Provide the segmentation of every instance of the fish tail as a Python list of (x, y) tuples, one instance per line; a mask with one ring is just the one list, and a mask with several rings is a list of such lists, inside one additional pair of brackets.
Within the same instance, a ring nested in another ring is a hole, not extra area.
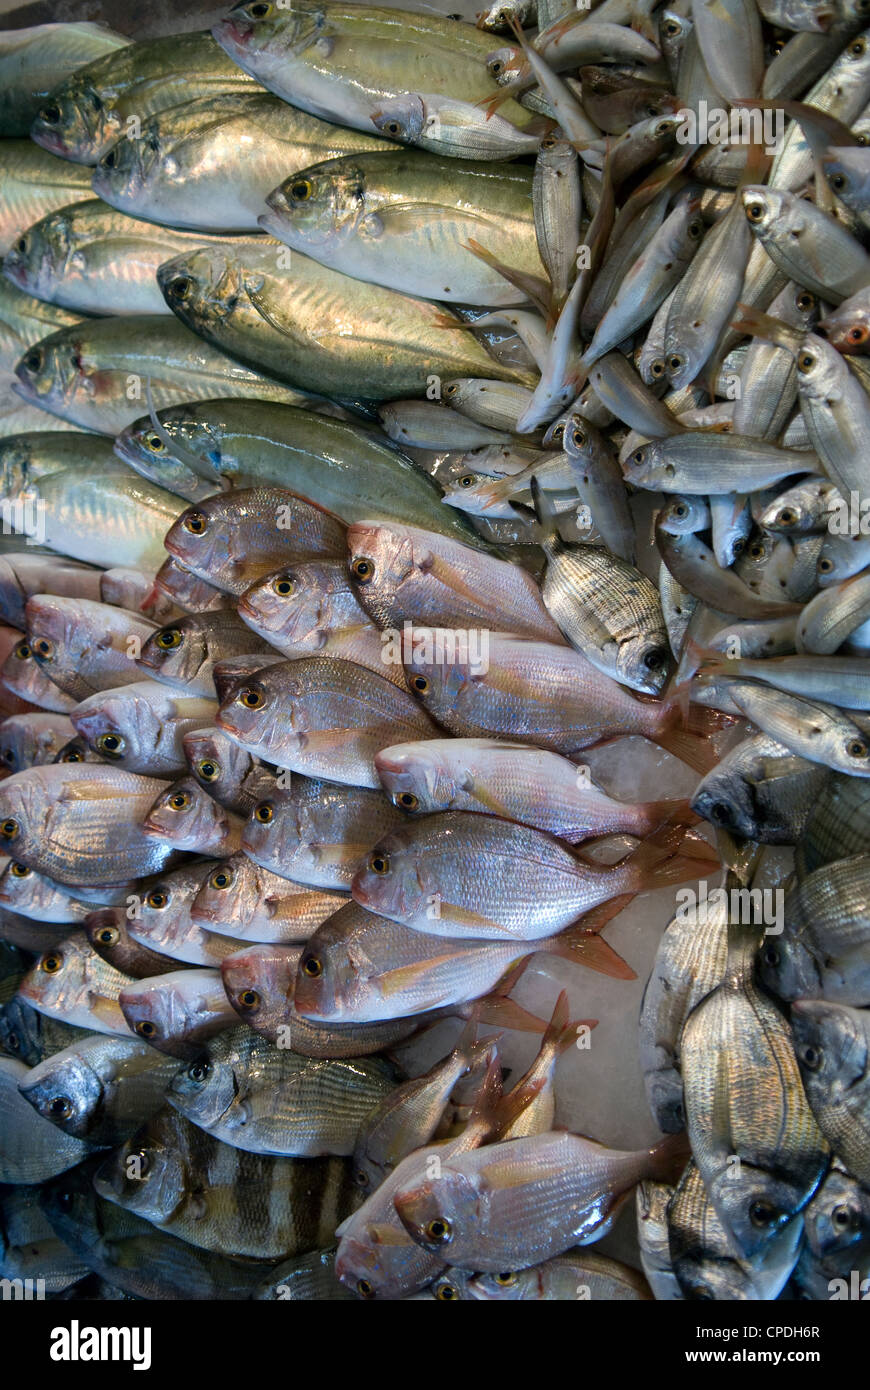
[(473, 1007), (471, 1016), (475, 1016), (479, 1024), (504, 1028), (510, 1030), (542, 1034), (547, 1026), (544, 1020), (531, 1013), (509, 997), (530, 962), (531, 954), (526, 954), (506, 972), (493, 991), (476, 1002)]
[(670, 886), (708, 876), (718, 869), (719, 861), (709, 843), (680, 825), (666, 824), (631, 853), (623, 863), (631, 878), (631, 883), (637, 892)]
[(654, 831), (666, 825), (689, 827), (696, 825), (702, 819), (692, 810), (689, 798), (651, 801), (642, 804), (647, 823), (647, 831)]
[(567, 991), (562, 990), (557, 999), (551, 1019), (541, 1041), (541, 1051), (552, 1050), (557, 1057), (570, 1047), (575, 1045), (582, 1029), (596, 1027), (598, 1020), (588, 1019), (569, 1021)]
[(665, 708), (665, 713), (660, 727), (650, 736), (654, 742), (698, 772), (706, 774), (718, 763), (718, 755), (711, 741), (712, 735), (734, 722), (732, 718), (708, 707), (688, 703), (688, 687), (673, 692)]
[(730, 327), (738, 332), (761, 338), (794, 352), (803, 334), (791, 327), (783, 321), (739, 301), (737, 307), (741, 314), (741, 318), (731, 323)]
[(691, 1148), (685, 1130), (675, 1134), (670, 1134), (648, 1151), (650, 1170), (647, 1176), (660, 1183), (673, 1184), (678, 1180), (691, 1156)]
[(637, 978), (636, 973), (599, 934), (603, 927), (628, 905), (636, 894), (631, 892), (612, 899), (586, 914), (576, 922), (558, 934), (536, 944), (536, 949), (569, 960), (610, 977), (629, 980)]

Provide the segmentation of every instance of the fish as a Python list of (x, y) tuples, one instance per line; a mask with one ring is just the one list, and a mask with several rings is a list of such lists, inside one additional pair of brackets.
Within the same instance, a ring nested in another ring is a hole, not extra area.
[(138, 419), (150, 390), (156, 410), (192, 400), (247, 396), (293, 405), (305, 400), (299, 393), (211, 347), (176, 318), (165, 315), (122, 315), (88, 320), (45, 336), (22, 355), (15, 368), (18, 396), (82, 429), (113, 436)]
[[(80, 315), (56, 306), (49, 305), (16, 287), (5, 268), (7, 261), (11, 270), (16, 251), (14, 246), (4, 258), (4, 271), (8, 278), (0, 282), (0, 365), (5, 373), (12, 372), (21, 355), (31, 346), (53, 331), (72, 326), (80, 321)], [(16, 247), (26, 238), (26, 233), (15, 242)]]
[(152, 776), (176, 776), (186, 770), (182, 739), (184, 734), (198, 728), (218, 711), (217, 701), (194, 694), (182, 693), (152, 680), (138, 681), (101, 691), (81, 701), (72, 713), (72, 723), (91, 748), (128, 771), (145, 773)]
[(0, 167), (0, 185), (3, 207), (0, 216), (0, 254), (5, 255), (24, 232), (37, 220), (55, 209), (87, 200), (92, 197), (89, 174), (53, 154), (41, 149), (29, 139), (4, 139)]
[(456, 333), (444, 332), (444, 319), (451, 311), (418, 298), (355, 280), (295, 251), (289, 271), (280, 264), (283, 248), (248, 240), (232, 249), (205, 248), (167, 261), (158, 272), (158, 281), (167, 303), (185, 326), (214, 346), (216, 357), (225, 361), (224, 352), (249, 364), (251, 382), (273, 377), (296, 388), (340, 397), (360, 394), (375, 401), (423, 394), (432, 375), (447, 379), (471, 375), (532, 386), (534, 373), (500, 363), (456, 320)]
[[(563, 1253), (574, 1245), (596, 1240), (609, 1226), (622, 1194), (630, 1191), (641, 1177), (665, 1178), (685, 1156), (685, 1139), (672, 1135), (653, 1148), (630, 1152), (610, 1149), (575, 1134), (552, 1132), (484, 1146), (446, 1159), (436, 1182), (425, 1177), (396, 1191), (394, 1202), (403, 1226), (424, 1249), (483, 1273), (526, 1268)], [(535, 1197), (534, 1220), (529, 1220), (531, 1197)]]
[(140, 677), (135, 664), (135, 653), (156, 629), (155, 624), (141, 614), (88, 599), (41, 594), (28, 598), (25, 614), (29, 646), (37, 663), (59, 689), (79, 702), (102, 690), (114, 688), (137, 681)]
[(131, 116), (143, 118), (207, 94), (257, 90), (254, 84), (221, 51), (207, 32), (166, 35), (126, 45), (122, 51), (109, 53), (76, 70), (52, 90), (38, 112), (30, 132), (37, 145), (79, 165), (93, 166), (126, 130)]
[(190, 908), (192, 920), (209, 931), (217, 931), (235, 938), (240, 942), (293, 943), (307, 940), (313, 931), (347, 901), (346, 894), (313, 888), (294, 882), (258, 864), (246, 853), (237, 853), (224, 860), (202, 883)]
[(3, 818), (0, 833), (4, 845), (20, 861), (63, 884), (80, 885), (121, 883), (169, 866), (174, 851), (144, 834), (140, 822), (157, 793), (169, 784), (116, 767), (84, 763), (53, 765), (28, 769), (0, 783), (0, 814)]
[(144, 1043), (132, 1038), (94, 1036), (76, 1043), (33, 1067), (19, 1087), (21, 1094), (35, 1111), (64, 1134), (87, 1142), (91, 1147), (115, 1147), (164, 1105), (167, 1087), (176, 1069), (174, 1059), (167, 1059)]
[(408, 93), (400, 96), (383, 100), (371, 114), (371, 122), (375, 129), (392, 140), (415, 146), (435, 154), (456, 158), (499, 161), (526, 154), (537, 154), (546, 128), (541, 128), (520, 109), (515, 112), (504, 105), (500, 114), (480, 105), (455, 98)]
[(85, 1037), (93, 1036), (90, 1029), (77, 1027), (52, 1018), (36, 1010), (17, 994), (7, 1003), (0, 1005), (0, 1052), (21, 1062), (28, 1067), (34, 1067), (44, 1060)]
[(816, 1000), (798, 999), (792, 1003), (791, 1022), (797, 1059), (809, 1101), (821, 1129), (832, 1148), (859, 1183), (867, 1184), (870, 1179), (870, 1077), (868, 1070), (868, 1049), (870, 1045), (870, 1030), (866, 1011), (835, 1003)]
[[(307, 114), (248, 83), (248, 90), (209, 95), (175, 104), (146, 118), (139, 134), (126, 132), (102, 154), (93, 173), (92, 190), (108, 205), (126, 215), (192, 233), (256, 233), (267, 194), (293, 173), (324, 160), (389, 149), (391, 145), (373, 134), (364, 136)], [(181, 246), (163, 257), (164, 262), (185, 249)]]
[(0, 1143), (0, 1179), (7, 1184), (37, 1184), (54, 1177), (81, 1162), (90, 1152), (89, 1146), (74, 1136), (58, 1135), (56, 1129), (34, 1111), (20, 1093), (19, 1087), (29, 1079), (30, 1071), (22, 1062), (10, 1057), (0, 1057), (0, 1104), (3, 1116), (3, 1137)]
[[(55, 555), (35, 555), (23, 550), (19, 553), (0, 555), (0, 614), (5, 622), (23, 631), (26, 627), (26, 605), (31, 596), (47, 594), (99, 601), (101, 596), (101, 573), (89, 566)], [(65, 457), (63, 450), (60, 455), (55, 455), (48, 472), (66, 466), (64, 462), (56, 461)]]
[(220, 610), (206, 615), (187, 615), (157, 630), (149, 623), (149, 634), (135, 660), (138, 668), (151, 678), (174, 689), (211, 697), (214, 691), (212, 672), (215, 661), (258, 651), (268, 652), (270, 648), (265, 640), (259, 642), (244, 622), (230, 610)]
[(72, 23), (66, 22), (4, 31), (0, 37), (0, 72), (2, 76), (3, 96), (0, 106), (0, 131), (4, 138), (27, 137), (41, 105), (52, 90), (72, 76), (77, 69), (125, 47), (129, 41), (103, 24), (86, 22)]
[[(787, 1023), (775, 1004), (757, 988), (752, 975), (760, 931), (732, 911), (729, 921), (726, 972), (722, 982), (691, 1012), (682, 1031), (681, 1058), (687, 1130), (700, 1175), (722, 1225), (733, 1240), (739, 1255), (751, 1261), (774, 1250), (784, 1231), (810, 1199), (829, 1165), (829, 1149), (813, 1118), (802, 1084)], [(729, 1157), (737, 1153), (741, 1164), (734, 1178)], [(726, 1039), (740, 1038), (738, 1047), (730, 1047)]]
[(795, 844), (801, 837), (831, 774), (819, 764), (797, 755), (776, 739), (764, 734), (753, 734), (730, 749), (717, 766), (700, 781), (691, 799), (691, 808), (705, 819), (745, 839), (770, 844)]
[(640, 1262), (654, 1297), (657, 1301), (682, 1301), (683, 1294), (674, 1272), (670, 1253), (667, 1208), (675, 1188), (669, 1184), (642, 1179), (637, 1186), (635, 1203)]
[(149, 1221), (159, 1229), (204, 1249), (241, 1258), (283, 1259), (328, 1245), (338, 1225), (348, 1212), (354, 1196), (346, 1161), (335, 1158), (325, 1160), (277, 1158), (264, 1155), (248, 1155), (213, 1138), (167, 1107), (102, 1164), (93, 1178), (96, 1194)]
[(523, 166), (443, 158), (428, 152), (386, 150), (327, 160), (290, 173), (266, 198), (269, 210), (258, 218), (260, 227), (292, 248), (348, 276), (422, 298), (487, 306), (524, 304), (524, 293), (466, 248), (471, 239), (485, 244), (492, 255), (522, 274), (541, 278), (544, 269), (537, 249), (532, 208), (532, 177)]
[(63, 1022), (95, 1032), (129, 1037), (129, 1031), (118, 1004), (119, 992), (130, 983), (130, 978), (107, 963), (94, 951), (83, 931), (75, 931), (44, 953), (19, 986), (20, 997), (40, 1011)]
[(212, 798), (236, 814), (248, 814), (262, 794), (268, 791), (272, 779), (261, 766), (255, 764), (250, 755), (216, 727), (210, 726), (184, 734), (182, 741), (189, 772)]
[(143, 824), (147, 832), (181, 850), (203, 854), (211, 854), (218, 858), (234, 853), (240, 849), (245, 822), (211, 797), (205, 789), (192, 777), (183, 777), (172, 784), (168, 790), (160, 795), (148, 812)]
[(134, 979), (143, 979), (173, 971), (182, 964), (171, 956), (152, 949), (130, 934), (129, 922), (137, 906), (138, 894), (129, 894), (126, 907), (112, 906), (92, 909), (83, 919), (82, 926), (93, 949), (112, 966)]
[[(381, 837), (352, 881), (351, 890), (357, 904), (425, 934), (451, 938), (523, 942), (550, 937), (608, 899), (697, 876), (716, 864), (707, 845), (690, 837), (682, 827), (665, 827), (618, 863), (604, 868), (541, 831), (492, 817), (453, 810), (425, 817)], [(513, 866), (509, 881), (496, 872), (496, 866), (509, 861)]]
[[(240, 598), (236, 610), (245, 625), (266, 643), (288, 657), (312, 655), (318, 652), (343, 654), (346, 649), (355, 650), (360, 639), (370, 639), (374, 629), (368, 614), (360, 607), (345, 566), (337, 560), (303, 562), (280, 569), (253, 584)], [(380, 642), (375, 631), (376, 650), (380, 653)]]
[(533, 577), (524, 569), (431, 532), (413, 527), (371, 523), (353, 523), (347, 531), (348, 574), (361, 606), (380, 629), (402, 629), (405, 623), (438, 627), (484, 626), (561, 644), (560, 630), (549, 615)]
[(680, 800), (641, 803), (624, 802), (608, 796), (593, 778), (588, 768), (546, 750), (504, 740), (453, 738), (390, 746), (377, 754), (374, 761), (382, 785), (396, 805), (413, 814), (452, 810), (495, 815), (543, 830), (571, 843), (601, 835), (621, 832), (641, 837), (680, 817), (688, 808)]
[(801, 878), (824, 864), (860, 853), (870, 848), (870, 828), (866, 821), (866, 806), (868, 794), (863, 780), (834, 773), (826, 781), (815, 801), (801, 836), (797, 857), (799, 874)]
[(289, 1049), (276, 1047), (248, 1028), (240, 1027), (211, 1040), (199, 1058), (176, 1072), (166, 1096), (175, 1110), (214, 1138), (248, 1153), (290, 1157), (350, 1156), (367, 1117), (395, 1090), (393, 1068), (379, 1057), (326, 1060), (302, 1057)]
[(130, 1030), (160, 1052), (185, 1060), (196, 1056), (205, 1040), (234, 1025), (235, 1015), (225, 995), (219, 971), (211, 966), (193, 969), (176, 969), (165, 974), (127, 983), (118, 996), (119, 1006)]
[(468, 1290), (472, 1298), (484, 1301), (556, 1301), (572, 1299), (619, 1301), (650, 1301), (653, 1296), (645, 1279), (635, 1269), (595, 1252), (595, 1250), (554, 1256), (540, 1265), (518, 1271), (501, 1271), (495, 1274), (477, 1274), (469, 1281)]
[(290, 785), (278, 786), (256, 805), (243, 829), (241, 847), (255, 864), (300, 884), (328, 890), (348, 892), (355, 873), (380, 838), (405, 822), (401, 810), (392, 805), (379, 790), (339, 785), (290, 774), (285, 780)]
[(151, 880), (148, 891), (128, 899), (127, 931), (133, 941), (159, 954), (163, 961), (162, 970), (150, 971), (149, 975), (174, 972), (183, 964), (194, 966), (219, 966), (222, 958), (237, 948), (235, 942), (216, 933), (204, 930), (191, 921), (190, 908), (201, 884), (216, 865), (216, 861), (198, 860)]
[(26, 768), (53, 762), (57, 754), (75, 732), (66, 715), (48, 713), (12, 715), (0, 723), (0, 760), (13, 773)]
[(860, 898), (868, 869), (866, 856), (858, 854), (819, 867), (791, 886), (784, 904), (785, 931), (778, 937), (765, 942), (759, 954), (759, 969), (761, 980), (783, 1000), (810, 998), (864, 1008), (870, 995), (870, 958), (867, 947), (867, 925)]
[[(76, 890), (62, 885), (14, 860), (9, 860), (0, 875), (0, 903), (29, 918), (58, 925), (81, 922), (93, 908), (93, 903), (76, 895)], [(121, 885), (118, 891), (122, 896), (128, 885)]]
[(256, 672), (254, 679), (243, 683), (221, 703), (216, 725), (250, 752), (282, 768), (352, 786), (377, 788), (379, 784), (373, 756), (399, 731), (411, 738), (429, 737), (436, 727), (414, 699), (391, 682), (362, 666), (328, 657), (310, 657), (277, 664)]

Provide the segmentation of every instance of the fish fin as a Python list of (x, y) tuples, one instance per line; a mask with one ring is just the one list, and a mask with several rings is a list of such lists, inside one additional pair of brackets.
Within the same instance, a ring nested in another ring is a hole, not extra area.
[(669, 1135), (653, 1147), (649, 1152), (652, 1168), (649, 1176), (659, 1183), (675, 1184), (692, 1155), (688, 1137), (684, 1130), (678, 1133)]
[(468, 242), (463, 244), (463, 249), (469, 250), (475, 256), (500, 274), (509, 283), (525, 295), (546, 318), (550, 291), (549, 285), (540, 277), (513, 269), (500, 261), (474, 238), (470, 238)]
[[(387, 999), (396, 994), (413, 987), (418, 981), (422, 979), (433, 964), (445, 964), (454, 958), (453, 953), (447, 952), (442, 956), (429, 959), (423, 962), (417, 962), (385, 972), (380, 976), (380, 993)], [(434, 1001), (432, 1007), (438, 1007), (438, 1002)]]
[(412, 1243), (409, 1234), (400, 1225), (394, 1226), (387, 1223), (372, 1223), (366, 1225), (365, 1230), (368, 1241), (371, 1245), (388, 1246), (406, 1246)]
[(720, 867), (718, 859), (709, 843), (678, 825), (667, 825), (643, 842), (623, 861), (632, 873), (634, 886), (638, 892), (674, 885), (714, 873)]
[[(557, 935), (536, 944), (538, 950), (573, 961), (599, 973), (621, 979), (636, 979), (636, 973), (598, 933), (595, 929), (590, 930), (584, 917)], [(627, 903), (623, 896), (623, 907)]]
[(558, 1056), (576, 1043), (582, 1029), (596, 1027), (599, 1020), (583, 1019), (569, 1021), (568, 1012), (568, 992), (563, 989), (557, 999), (553, 1014), (541, 1041), (541, 1051), (552, 1048)]
[(513, 819), (510, 810), (495, 797), (484, 789), (477, 786), (473, 776), (469, 776), (462, 784), (462, 790), (474, 797), (493, 815), (509, 820)]
[(795, 352), (804, 335), (781, 320), (760, 311), (739, 301), (737, 307), (743, 317), (731, 323), (730, 327), (736, 331), (758, 337), (790, 351)]
[(470, 331), (471, 328), (477, 326), (462, 321), (456, 318), (444, 310), (440, 310), (435, 313), (432, 321), (435, 327), (448, 330), (457, 330)]
[(671, 717), (665, 722), (665, 727), (651, 735), (652, 741), (700, 773), (705, 774), (713, 769), (720, 759), (711, 742), (711, 735), (733, 725), (733, 717), (697, 704), (686, 704), (685, 692), (676, 691), (670, 698)]

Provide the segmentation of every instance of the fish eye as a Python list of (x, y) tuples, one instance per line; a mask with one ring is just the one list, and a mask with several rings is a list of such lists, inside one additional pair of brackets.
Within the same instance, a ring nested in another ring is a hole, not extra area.
[(746, 205), (746, 217), (750, 222), (757, 223), (763, 220), (765, 210), (763, 202), (754, 202)]
[(263, 802), (256, 807), (253, 813), (255, 819), (262, 824), (268, 824), (274, 819), (274, 810), (272, 805), (267, 802)]
[(203, 534), (207, 526), (207, 518), (200, 512), (195, 511), (190, 513), (184, 518), (183, 523), (184, 528), (191, 534), (199, 536)]
[(124, 738), (118, 734), (110, 733), (106, 733), (98, 737), (95, 742), (98, 750), (110, 756), (114, 756), (118, 757), (122, 756), (126, 745)]
[(417, 808), (419, 804), (418, 798), (412, 793), (407, 791), (397, 794), (394, 804), (408, 810), (413, 810)]
[(413, 677), (411, 684), (416, 691), (421, 694), (426, 694), (430, 688), (430, 683), (427, 677), (421, 675), (417, 675)]
[(27, 233), (19, 237), (15, 244), (15, 250), (22, 254), (26, 254), (28, 247), (28, 238)]
[(244, 1009), (250, 1012), (258, 1009), (261, 1001), (259, 993), (255, 990), (250, 988), (241, 991), (238, 997), (239, 1005)]
[(832, 1210), (831, 1215), (831, 1222), (833, 1227), (837, 1230), (842, 1232), (853, 1227), (854, 1223), (853, 1213), (850, 1208), (844, 1205), (839, 1205)]
[(30, 372), (37, 372), (42, 369), (44, 362), (44, 354), (43, 349), (37, 346), (30, 349), (23, 357), (23, 364)]
[(299, 179), (292, 183), (289, 190), (291, 198), (297, 202), (302, 202), (308, 200), (311, 196), (313, 192), (313, 183), (308, 179)]
[(858, 343), (864, 340), (866, 334), (866, 330), (860, 327), (854, 327), (849, 331), (848, 336), (851, 341)]
[(821, 1066), (823, 1058), (823, 1051), (811, 1044), (806, 1044), (799, 1049), (799, 1058), (808, 1069), (813, 1070), (818, 1070)]
[(446, 396), (452, 396), (457, 394), (458, 390), (458, 383), (452, 382), (445, 386), (443, 393)]
[(401, 126), (399, 122), (395, 120), (391, 120), (385, 124), (383, 128), (389, 133), (395, 135), (401, 134)]
[(677, 503), (672, 508), (672, 514), (675, 518), (680, 519), (684, 518), (688, 513), (688, 506), (684, 503)]
[(231, 886), (234, 876), (231, 870), (223, 869), (218, 869), (211, 877), (209, 881), (209, 886), (217, 890), (226, 890)]
[(439, 1285), (435, 1293), (435, 1298), (439, 1301), (459, 1301), (459, 1292), (457, 1288), (448, 1282), (444, 1282)]
[(149, 1040), (155, 1037), (158, 1031), (156, 1026), (151, 1020), (142, 1020), (135, 1024), (135, 1031), (141, 1036)]
[(839, 174), (832, 175), (829, 181), (831, 188), (838, 193), (847, 187), (847, 180), (844, 174), (838, 173)]
[(436, 1217), (429, 1221), (425, 1228), (425, 1233), (430, 1240), (443, 1244), (448, 1242), (451, 1238), (452, 1234), (452, 1227), (450, 1222), (446, 1218), (440, 1217)]
[(867, 45), (866, 41), (862, 36), (852, 42), (849, 46), (849, 52), (850, 56), (857, 57), (863, 56), (866, 51)]
[(503, 1272), (494, 1275), (494, 1282), (500, 1287), (506, 1288), (515, 1285), (517, 1281), (517, 1275), (513, 1272)]
[(160, 632), (155, 639), (156, 645), (162, 650), (168, 651), (178, 647), (183, 642), (183, 634), (178, 628), (170, 628)]
[(55, 103), (49, 103), (40, 110), (39, 115), (40, 119), (48, 124), (56, 124), (60, 122), (62, 115), (60, 107)]
[(463, 489), (466, 489), (474, 485), (476, 481), (476, 475), (472, 474), (465, 474), (460, 477), (458, 481), (458, 486)]
[(13, 861), (10, 867), (10, 873), (12, 876), (20, 879), (29, 876), (32, 872), (31, 868), (18, 861)]
[(135, 1155), (136, 1163), (132, 1166), (132, 1173), (138, 1179), (148, 1174), (151, 1168), (151, 1159), (148, 1150), (141, 1149)]
[(665, 22), (662, 27), (664, 35), (672, 38), (680, 34), (682, 27), (678, 21), (672, 19)]
[(703, 224), (701, 220), (695, 218), (688, 226), (687, 230), (690, 237), (694, 240), (698, 239), (702, 234), (703, 228)]
[(49, 952), (40, 960), (40, 969), (49, 974), (57, 973), (61, 969), (63, 962), (63, 956), (58, 952)]
[(868, 746), (862, 739), (850, 739), (846, 745), (846, 752), (850, 758), (865, 760), (868, 756)]
[(118, 163), (118, 150), (113, 146), (104, 156), (100, 162), (103, 168), (113, 169), (117, 167)]
[(85, 755), (80, 749), (72, 748), (62, 754), (59, 761), (63, 763), (79, 763), (85, 761)]
[(631, 462), (638, 466), (643, 464), (645, 455), (643, 449), (639, 449), (634, 452), (631, 457)]
[(205, 1081), (209, 1074), (210, 1070), (210, 1065), (204, 1061), (200, 1061), (192, 1064), (188, 1069), (187, 1074), (189, 1078), (196, 1083), (200, 1084)]
[(363, 582), (367, 582), (373, 578), (375, 570), (373, 562), (365, 557), (357, 557), (352, 560), (351, 565), (351, 571), (358, 581)]
[(176, 811), (180, 811), (188, 808), (192, 804), (192, 799), (189, 793), (182, 791), (171, 794), (166, 798), (165, 805), (170, 809)]
[(31, 648), (27, 642), (23, 640), (14, 647), (14, 654), (18, 660), (26, 660), (31, 658), (32, 654)]
[(787, 507), (781, 510), (778, 514), (777, 519), (778, 524), (785, 526), (793, 526), (798, 520), (798, 514), (793, 508)]
[(769, 945), (764, 950), (762, 954), (763, 963), (771, 967), (776, 967), (780, 962), (780, 956), (778, 948), (773, 945)]
[(374, 854), (369, 861), (369, 867), (377, 876), (385, 876), (389, 873), (390, 865), (390, 861), (388, 856), (380, 854)]
[(243, 687), (240, 691), (237, 697), (237, 702), (249, 709), (260, 709), (266, 704), (265, 696), (259, 691), (252, 687)]
[(359, 1279), (356, 1284), (356, 1291), (364, 1298), (372, 1298), (374, 1295), (374, 1289), (371, 1283), (365, 1279)]
[(672, 123), (666, 120), (660, 122), (654, 129), (654, 134), (658, 136), (662, 136), (668, 133), (672, 128)]
[(16, 1052), (20, 1051), (20, 1040), (17, 1035), (13, 1032), (8, 1035), (6, 1042), (6, 1047), (12, 1052)]
[(168, 904), (171, 897), (170, 893), (161, 889), (153, 889), (147, 896), (145, 900), (147, 905), (156, 910), (163, 910)]
[(194, 289), (194, 281), (188, 276), (177, 276), (168, 282), (167, 288), (173, 299), (182, 303), (190, 299)]
[(358, 1168), (353, 1175), (353, 1180), (356, 1185), (361, 1188), (365, 1188), (369, 1186), (369, 1180), (368, 1176), (364, 1170)]
[(726, 824), (730, 821), (731, 815), (731, 808), (728, 803), (716, 802), (711, 805), (709, 811), (709, 815), (711, 819), (717, 823)]
[(683, 364), (683, 357), (677, 354), (673, 354), (668, 360), (668, 366), (671, 371), (675, 373), (679, 371)]
[(117, 928), (113, 927), (103, 927), (96, 934), (96, 938), (99, 943), (105, 946), (112, 946), (116, 944), (120, 938), (120, 934)]
[(8, 818), (0, 824), (0, 835), (4, 839), (9, 840), (13, 839), (18, 835), (20, 827), (17, 821), (12, 818)]
[(312, 980), (321, 977), (323, 973), (323, 964), (320, 958), (313, 956), (306, 956), (302, 962), (302, 970), (304, 975)]
[(817, 563), (817, 571), (822, 574), (830, 573), (834, 568), (834, 563), (829, 557), (821, 557)]
[(487, 65), (490, 74), (494, 77), (500, 76), (504, 70), (504, 64), (501, 59), (495, 58), (490, 61)]
[(256, 0), (256, 2), (247, 6), (245, 12), (251, 19), (263, 19), (269, 17), (273, 11), (273, 7), (271, 3), (266, 3), (265, 0)]
[(69, 1098), (64, 1096), (55, 1096), (50, 1102), (48, 1106), (48, 1112), (53, 1118), (66, 1119), (70, 1117), (73, 1113), (73, 1105)]
[(802, 291), (798, 296), (796, 300), (796, 307), (802, 312), (807, 312), (815, 308), (816, 300), (815, 296), (808, 291)]
[(816, 363), (816, 358), (814, 354), (809, 352), (804, 352), (799, 354), (797, 361), (798, 370), (804, 374), (812, 370)]
[(776, 1208), (769, 1202), (761, 1200), (756, 1200), (749, 1205), (749, 1218), (752, 1225), (758, 1228), (763, 1228), (769, 1226), (776, 1220), (777, 1214)]
[(583, 448), (587, 442), (587, 438), (584, 431), (576, 427), (572, 432), (572, 442), (575, 448)]
[(147, 449), (154, 453), (160, 453), (165, 451), (166, 445), (159, 435), (154, 432), (143, 435), (143, 442)]
[(277, 595), (284, 597), (288, 596), (293, 593), (295, 585), (290, 576), (281, 576), (273, 582), (272, 588)]
[(644, 654), (643, 659), (643, 663), (650, 671), (657, 671), (662, 669), (667, 663), (667, 655), (663, 648), (654, 648)]
[(49, 640), (44, 638), (37, 638), (31, 643), (32, 649), (35, 655), (49, 661), (52, 658), (54, 651), (53, 643)]
[(553, 426), (551, 437), (553, 441), (563, 438), (565, 431), (565, 427), (564, 422), (561, 421)]
[(2, 760), (10, 765), (14, 764), (16, 758), (15, 749), (11, 748), (4, 748), (0, 754), (2, 756)]
[(218, 778), (220, 769), (218, 765), (211, 760), (206, 759), (200, 761), (197, 765), (197, 772), (202, 779), (208, 782), (212, 782)]
[(700, 1283), (692, 1286), (688, 1291), (688, 1296), (693, 1300), (702, 1301), (715, 1300), (715, 1295), (708, 1285)]
[(655, 358), (650, 365), (650, 373), (652, 377), (659, 378), (663, 375), (666, 369), (666, 365), (663, 359), (659, 358)]

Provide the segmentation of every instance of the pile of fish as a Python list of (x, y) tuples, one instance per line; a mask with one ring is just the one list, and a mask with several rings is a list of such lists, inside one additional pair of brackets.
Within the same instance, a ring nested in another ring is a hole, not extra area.
[[(433, 11), (252, 0), (206, 31), (131, 42), (94, 24), (58, 24), (0, 34), (0, 623), (0, 1275), (31, 1297), (165, 1299), (824, 1299), (853, 1296), (870, 1272), (870, 276), (870, 34), (866, 0), (611, 0), (575, 9), (558, 0), (500, 0), (473, 23)], [(565, 1126), (561, 1080), (592, 1049), (614, 999), (649, 967), (616, 930), (632, 900), (655, 889), (678, 901), (623, 1045), (645, 1087), (659, 1142), (619, 1149)], [(637, 773), (635, 797), (618, 796), (595, 760), (614, 748)], [(601, 993), (592, 1018), (572, 1018), (572, 980)], [(514, 1035), (534, 1043), (530, 1065), (515, 1065)], [(545, 1008), (526, 989), (534, 972), (550, 985)], [(640, 795), (641, 769), (654, 765), (656, 796)]]

